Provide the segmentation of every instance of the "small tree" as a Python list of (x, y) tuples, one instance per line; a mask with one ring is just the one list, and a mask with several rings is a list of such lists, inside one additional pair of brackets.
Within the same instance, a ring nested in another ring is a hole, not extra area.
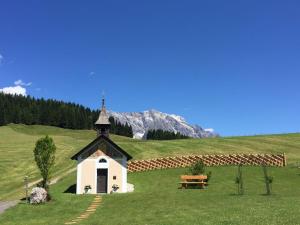
[[(193, 175), (203, 175), (205, 174), (205, 170), (206, 170), (204, 162), (201, 160), (198, 161), (190, 167), (189, 172)], [(207, 182), (211, 179), (212, 173), (210, 170), (206, 175), (207, 177), (208, 178), (204, 181)], [(206, 186), (208, 185), (206, 182)]]
[(245, 194), (244, 193), (244, 185), (242, 171), (242, 167), (241, 163), (238, 167), (238, 173), (236, 179), (236, 181), (235, 181), (237, 185), (238, 194), (241, 195)]
[(204, 174), (205, 172), (205, 165), (203, 161), (201, 160), (198, 161), (193, 165), (192, 166), (190, 169), (190, 173), (193, 175), (195, 175)]
[(266, 193), (267, 195), (271, 195), (271, 185), (273, 181), (273, 177), (269, 176), (267, 172), (267, 166), (265, 165), (263, 165), (264, 178), (266, 189)]
[(37, 141), (36, 144), (34, 151), (34, 157), (37, 165), (40, 171), (41, 175), (43, 179), (41, 183), (41, 186), (47, 190), (48, 190), (48, 182), (51, 175), (52, 169), (55, 162), (55, 155), (56, 147), (54, 143), (52, 137), (51, 139), (48, 135), (44, 138), (42, 138)]

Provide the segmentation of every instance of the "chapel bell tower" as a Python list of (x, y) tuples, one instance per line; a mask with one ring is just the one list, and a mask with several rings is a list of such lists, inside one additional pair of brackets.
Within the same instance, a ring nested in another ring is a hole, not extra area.
[(103, 135), (107, 137), (109, 137), (109, 133), (110, 125), (109, 118), (106, 111), (105, 103), (105, 99), (103, 97), (102, 101), (102, 105), (101, 112), (100, 112), (98, 120), (95, 123), (95, 128), (97, 132), (97, 136)]

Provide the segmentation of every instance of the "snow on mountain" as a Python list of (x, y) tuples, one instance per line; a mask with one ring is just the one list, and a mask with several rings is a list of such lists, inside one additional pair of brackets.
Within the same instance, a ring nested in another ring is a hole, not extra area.
[(191, 125), (187, 123), (183, 117), (176, 115), (163, 113), (156, 110), (150, 110), (142, 112), (128, 112), (122, 113), (110, 111), (108, 112), (109, 116), (113, 116), (116, 120), (123, 124), (128, 123), (133, 128), (134, 138), (139, 139), (143, 139), (146, 135), (148, 130), (155, 130), (160, 129), (177, 133), (178, 132), (184, 135), (195, 138), (199, 138), (216, 137), (217, 135), (212, 128), (204, 129), (197, 125)]

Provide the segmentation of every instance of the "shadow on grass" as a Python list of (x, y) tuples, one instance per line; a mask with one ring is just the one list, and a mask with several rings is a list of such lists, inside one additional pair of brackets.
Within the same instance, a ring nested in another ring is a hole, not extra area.
[(274, 196), (274, 193), (269, 194), (263, 193), (264, 194), (260, 194), (260, 196), (264, 196), (269, 197)]
[(66, 193), (76, 194), (76, 184), (74, 184), (70, 186), (63, 192)]
[[(229, 194), (229, 196), (233, 196), (240, 197), (247, 196), (247, 194), (242, 194), (233, 193)], [(260, 196), (265, 196), (270, 197), (268, 196), (273, 196), (276, 194), (273, 193), (269, 194), (269, 195), (265, 193), (261, 194), (256, 194)]]
[(230, 196), (243, 196), (243, 195), (235, 193), (231, 193), (231, 194), (228, 195)]

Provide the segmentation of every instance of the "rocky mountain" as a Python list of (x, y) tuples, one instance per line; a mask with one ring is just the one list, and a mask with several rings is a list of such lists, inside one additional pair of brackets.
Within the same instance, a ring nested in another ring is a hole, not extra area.
[(113, 116), (116, 120), (123, 124), (127, 123), (131, 125), (133, 129), (134, 138), (139, 139), (143, 139), (146, 135), (148, 130), (155, 130), (160, 129), (175, 132), (175, 133), (179, 132), (184, 135), (195, 138), (200, 138), (215, 137), (218, 135), (211, 129), (204, 129), (197, 125), (191, 125), (187, 123), (183, 117), (176, 115), (163, 113), (155, 110), (150, 110), (142, 112), (127, 112), (123, 113), (108, 111), (109, 116)]

